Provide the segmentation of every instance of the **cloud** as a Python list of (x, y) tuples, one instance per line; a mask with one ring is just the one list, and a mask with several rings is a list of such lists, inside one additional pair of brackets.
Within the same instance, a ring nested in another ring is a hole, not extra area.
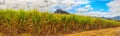
[(75, 14), (80, 15), (88, 16), (99, 17), (110, 17), (107, 12), (96, 11), (92, 11), (90, 12), (84, 12), (82, 13), (78, 12)]
[[(88, 9), (84, 8), (81, 8), (77, 10), (79, 11), (75, 14), (80, 15), (85, 15), (90, 16), (103, 17), (111, 17), (120, 16), (120, 0), (114, 0), (106, 4), (109, 8), (109, 11), (107, 12), (102, 12), (102, 9), (101, 9), (98, 11), (89, 11), (88, 13), (88, 10), (92, 9), (92, 6), (91, 8), (89, 4), (88, 8), (89, 7)], [(94, 10), (94, 9), (93, 8), (93, 10)]]
[(92, 11), (94, 9), (90, 6), (92, 5), (87, 5), (81, 8), (75, 9), (79, 12), (85, 12)]
[(109, 12), (104, 13), (103, 11), (102, 13), (102, 9), (99, 11), (93, 11), (94, 9), (90, 6), (92, 5), (89, 5), (91, 1), (87, 0), (0, 0), (0, 8), (4, 9), (8, 8), (21, 9), (19, 8), (28, 9), (34, 9), (35, 8), (40, 10), (41, 11), (54, 11), (59, 8), (66, 10), (75, 9), (73, 7), (80, 5), (87, 5), (76, 9), (78, 12), (75, 14), (80, 14), (81, 16), (81, 14), (85, 15), (98, 16), (107, 16), (105, 17), (110, 16), (108, 17), (112, 16), (110, 17), (116, 16), (120, 16), (120, 6), (119, 2), (120, 4), (120, 0), (114, 0), (110, 2), (107, 4), (106, 4), (109, 8)]
[(31, 9), (35, 8), (39, 9), (43, 11), (53, 11), (58, 8), (64, 9), (69, 8), (72, 6), (80, 5), (84, 4), (88, 4), (90, 2), (87, 0), (0, 0), (0, 8), (12, 8), (17, 9), (21, 8), (26, 9)]
[(109, 11), (116, 12), (120, 12), (120, 0), (115, 0), (107, 4), (110, 9)]
[(109, 8), (110, 13), (111, 11), (110, 15), (116, 16), (120, 16), (120, 0), (114, 0), (107, 4), (107, 5)]

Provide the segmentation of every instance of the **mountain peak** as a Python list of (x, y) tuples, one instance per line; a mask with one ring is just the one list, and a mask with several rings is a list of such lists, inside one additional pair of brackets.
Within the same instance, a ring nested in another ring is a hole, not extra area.
[(57, 14), (69, 14), (69, 13), (61, 9), (58, 9), (54, 12)]

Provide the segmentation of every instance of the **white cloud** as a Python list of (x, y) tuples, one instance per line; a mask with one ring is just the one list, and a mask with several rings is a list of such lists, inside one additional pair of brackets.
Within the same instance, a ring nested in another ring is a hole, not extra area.
[[(98, 11), (94, 11), (86, 12), (90, 9), (83, 8), (81, 8), (77, 11), (80, 11), (75, 14), (80, 15), (85, 15), (90, 16), (103, 17), (111, 17), (120, 16), (120, 0), (114, 0), (112, 1), (107, 4), (106, 4), (109, 8), (109, 12), (102, 12), (103, 9), (101, 9)], [(88, 7), (92, 8), (89, 6), (91, 5), (87, 6)]]
[(90, 6), (92, 5), (87, 5), (81, 8), (76, 9), (78, 12), (74, 14), (81, 15), (90, 16), (101, 17), (102, 17), (108, 13), (104, 13), (100, 11), (102, 10), (98, 11), (93, 11), (94, 9)]
[(94, 9), (90, 6), (92, 5), (87, 5), (81, 8), (76, 9), (77, 11), (82, 13), (83, 12), (87, 12), (91, 10), (92, 10)]
[(107, 4), (110, 9), (110, 11), (115, 12), (120, 12), (120, 0), (113, 0), (115, 1), (111, 1), (111, 2)]
[(101, 17), (109, 17), (111, 16), (107, 15), (107, 12), (103, 12), (97, 11), (93, 11), (89, 12), (82, 12), (84, 13), (78, 12), (75, 14), (80, 15), (90, 16)]
[(111, 2), (107, 4), (109, 8), (110, 13), (111, 11), (110, 15), (115, 16), (120, 16), (120, 0), (115, 0), (111, 1)]
[[(12, 8), (17, 9), (21, 8), (28, 9), (35, 9), (33, 8), (40, 9), (42, 11), (54, 11), (58, 8), (61, 8), (65, 10), (74, 9), (71, 7), (75, 6), (87, 4), (89, 4), (89, 0), (0, 0), (0, 8), (4, 9), (5, 8)], [(78, 10), (77, 14), (89, 15), (94, 16), (104, 16), (108, 17), (112, 16), (110, 17), (115, 16), (120, 16), (120, 0), (114, 0), (112, 1), (111, 2), (107, 4), (109, 8), (109, 10), (110, 12), (105, 13), (101, 12), (102, 10), (102, 9), (99, 11), (95, 11), (87, 12), (90, 10), (95, 10), (90, 6), (92, 5), (87, 5), (81, 8), (75, 9)]]
[[(88, 4), (90, 2), (87, 0), (0, 0), (0, 8), (12, 8), (17, 9), (22, 8), (27, 9), (31, 9), (35, 8), (39, 9), (43, 11), (48, 11), (49, 8), (49, 11), (52, 11), (56, 9), (59, 8), (65, 9), (69, 7), (74, 6), (81, 4), (81, 5), (84, 4)], [(58, 8), (56, 8), (56, 7), (57, 7)]]

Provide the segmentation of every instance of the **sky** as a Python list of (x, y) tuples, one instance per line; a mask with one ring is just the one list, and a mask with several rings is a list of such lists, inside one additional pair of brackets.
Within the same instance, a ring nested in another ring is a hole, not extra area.
[(89, 16), (104, 17), (111, 17), (120, 16), (120, 0), (0, 0), (0, 9), (12, 8), (15, 9), (37, 9), (41, 11), (46, 11), (53, 12), (57, 9), (61, 9), (66, 11), (72, 14), (81, 15)]

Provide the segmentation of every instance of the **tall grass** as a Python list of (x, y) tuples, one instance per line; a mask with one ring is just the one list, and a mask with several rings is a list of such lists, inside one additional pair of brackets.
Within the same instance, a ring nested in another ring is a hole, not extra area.
[(80, 16), (72, 14), (71, 15), (65, 14), (53, 14), (45, 12), (41, 12), (37, 10), (24, 10), (20, 9), (20, 10), (4, 9), (5, 10), (1, 9), (0, 12), (0, 32), (6, 35), (13, 36), (18, 36), (20, 34), (27, 33), (33, 36), (40, 36), (51, 35), (55, 34), (53, 35), (63, 34), (75, 32), (80, 32), (90, 30), (102, 29), (105, 28), (116, 27), (120, 25), (120, 23), (116, 21), (103, 19), (99, 18), (94, 18), (87, 16)]

